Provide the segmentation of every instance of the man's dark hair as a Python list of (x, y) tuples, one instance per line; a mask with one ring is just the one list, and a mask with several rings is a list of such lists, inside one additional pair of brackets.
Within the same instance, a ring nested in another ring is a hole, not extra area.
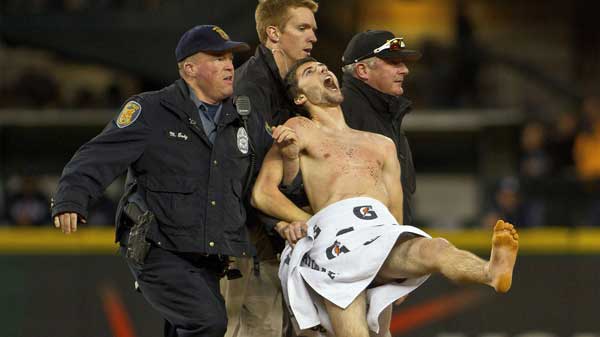
[(315, 58), (311, 57), (305, 57), (295, 62), (288, 71), (284, 79), (285, 88), (289, 98), (291, 99), (295, 108), (295, 114), (309, 118), (310, 118), (310, 115), (306, 109), (295, 104), (295, 98), (302, 92), (298, 86), (298, 81), (296, 73), (298, 68), (302, 65), (309, 62), (318, 62)]
[(297, 96), (301, 91), (298, 85), (298, 81), (296, 73), (298, 68), (302, 65), (309, 62), (319, 62), (315, 58), (311, 57), (306, 57), (297, 61), (291, 66), (286, 75), (284, 79), (285, 87), (286, 87), (286, 91), (291, 100), (294, 101)]

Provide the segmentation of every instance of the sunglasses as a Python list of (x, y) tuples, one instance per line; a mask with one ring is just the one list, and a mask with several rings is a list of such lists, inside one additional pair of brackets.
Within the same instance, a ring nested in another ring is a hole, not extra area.
[(375, 56), (380, 53), (387, 50), (394, 51), (400, 50), (406, 47), (402, 37), (397, 37), (392, 39), (388, 40), (382, 45), (371, 52), (363, 56), (356, 59), (355, 59), (353, 63), (355, 63), (368, 58)]

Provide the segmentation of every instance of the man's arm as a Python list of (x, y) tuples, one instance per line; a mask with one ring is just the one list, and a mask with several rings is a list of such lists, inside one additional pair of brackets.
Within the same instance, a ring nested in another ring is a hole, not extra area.
[[(126, 170), (129, 165), (140, 157), (147, 143), (147, 138), (151, 131), (146, 117), (148, 112), (144, 110), (144, 102), (139, 96), (126, 102), (120, 114), (97, 136), (81, 147), (65, 167), (59, 181), (57, 191), (54, 197), (52, 208), (52, 216), (55, 227), (60, 228), (67, 234), (76, 231), (78, 222), (86, 223), (87, 211), (90, 200), (98, 198), (107, 186)], [(139, 108), (133, 115), (124, 113), (129, 105)], [(119, 116), (133, 116), (128, 119)]]
[(283, 177), (282, 181), (284, 185), (288, 185), (292, 183), (300, 170), (300, 160), (299, 155), (300, 147), (298, 138), (294, 129), (287, 126), (288, 125), (293, 125), (293, 121), (283, 126), (274, 127), (272, 136), (275, 143), (278, 147), (283, 166)]
[(309, 219), (310, 215), (298, 207), (292, 202), (280, 191), (279, 186), (282, 181), (283, 173), (283, 161), (276, 144), (269, 151), (266, 156), (252, 192), (252, 205), (269, 215), (287, 222), (301, 221), (305, 221)]
[(276, 218), (284, 220), (277, 223), (275, 229), (281, 237), (288, 241), (293, 246), (300, 239), (306, 236), (307, 228), (305, 221), (309, 219), (311, 215), (300, 209), (292, 202), (280, 191), (279, 186), (282, 180), (283, 170), (283, 162), (277, 146), (278, 145), (274, 145), (267, 154), (252, 193), (252, 205), (263, 212)]
[(400, 176), (401, 172), (400, 164), (397, 157), (395, 143), (386, 137), (384, 137), (385, 144), (384, 149), (385, 153), (385, 157), (382, 172), (384, 185), (388, 191), (389, 199), (389, 209), (400, 225), (403, 225), (403, 193)]

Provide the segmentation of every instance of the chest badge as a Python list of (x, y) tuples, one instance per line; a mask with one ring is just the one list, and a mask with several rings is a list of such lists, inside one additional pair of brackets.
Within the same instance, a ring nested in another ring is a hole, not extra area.
[(248, 135), (246, 131), (243, 127), (240, 127), (237, 132), (237, 146), (241, 153), (246, 154), (248, 153), (249, 147), (249, 139)]

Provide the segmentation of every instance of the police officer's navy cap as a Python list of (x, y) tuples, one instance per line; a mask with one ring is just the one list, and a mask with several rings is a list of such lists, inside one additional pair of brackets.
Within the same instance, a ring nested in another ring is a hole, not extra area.
[(183, 34), (180, 39), (175, 50), (175, 54), (177, 62), (180, 62), (186, 58), (198, 52), (224, 52), (229, 51), (233, 52), (246, 51), (251, 48), (245, 43), (230, 40), (229, 36), (219, 27), (214, 25), (199, 25), (192, 28)]
[(380, 30), (370, 30), (356, 34), (350, 41), (344, 52), (342, 59), (342, 64), (347, 65), (375, 56), (384, 59), (401, 59), (404, 61), (413, 61), (417, 60), (421, 57), (421, 53), (415, 50), (407, 49), (402, 37), (395, 37), (392, 32)]

